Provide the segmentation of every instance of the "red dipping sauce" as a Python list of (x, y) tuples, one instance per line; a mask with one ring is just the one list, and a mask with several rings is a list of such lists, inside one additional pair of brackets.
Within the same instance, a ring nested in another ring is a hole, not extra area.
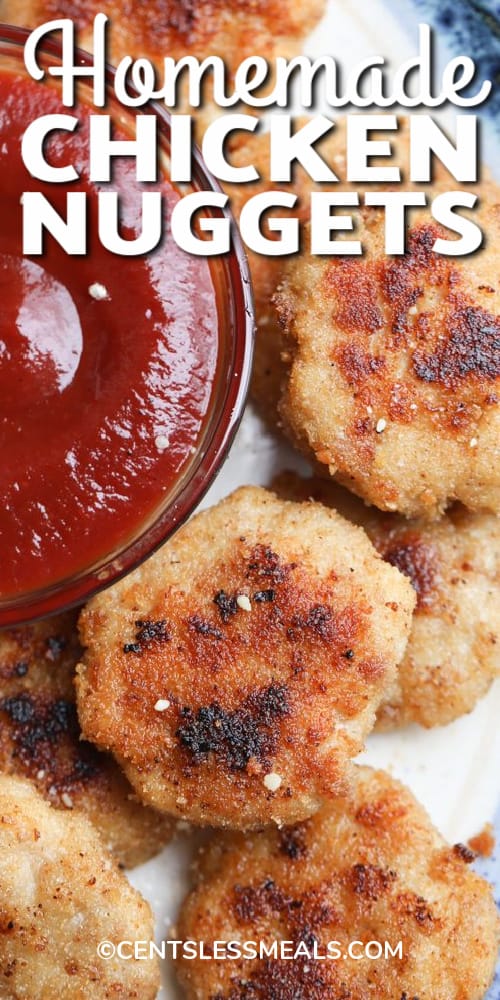
[[(167, 234), (160, 248), (146, 258), (119, 257), (102, 248), (97, 236), (97, 189), (88, 180), (88, 108), (76, 108), (81, 124), (75, 134), (54, 133), (49, 140), (47, 158), (54, 165), (74, 164), (82, 179), (70, 187), (89, 194), (89, 255), (69, 256), (47, 235), (44, 256), (22, 258), (22, 192), (42, 190), (62, 217), (66, 215), (66, 186), (32, 180), (21, 160), (21, 139), (28, 125), (41, 114), (66, 112), (55, 89), (34, 82), (24, 76), (2, 71), (0, 75), (0, 586), (1, 601), (52, 586), (98, 564), (134, 539), (188, 469), (203, 433), (218, 371), (220, 338), (218, 302), (211, 267), (205, 258), (194, 258), (181, 251)], [(123, 198), (124, 237), (132, 238), (141, 231), (141, 185), (135, 181), (135, 160), (123, 158), (116, 162), (111, 188)], [(164, 195), (166, 216), (180, 196), (165, 177), (158, 186)], [(114, 138), (131, 138), (126, 134), (115, 128)]]

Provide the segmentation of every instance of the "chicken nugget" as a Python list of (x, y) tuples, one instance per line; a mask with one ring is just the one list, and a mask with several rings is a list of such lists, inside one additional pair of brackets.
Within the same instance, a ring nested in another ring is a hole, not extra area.
[(456, 504), (438, 521), (405, 518), (371, 508), (333, 482), (316, 477), (303, 479), (291, 473), (283, 473), (274, 480), (272, 489), (285, 498), (304, 501), (312, 499), (334, 508), (343, 516), (364, 528), (378, 552), (410, 579), (417, 596), (410, 638), (393, 689), (378, 711), (377, 729), (392, 729), (414, 722), (428, 728), (444, 725), (471, 711), (500, 673), (500, 622), (498, 612), (500, 585), (500, 518), (485, 512), (471, 512)]
[[(268, 228), (269, 219), (295, 217), (301, 225), (309, 219), (312, 193), (354, 190), (355, 186), (348, 179), (346, 117), (335, 118), (333, 130), (315, 144), (315, 149), (338, 179), (336, 183), (314, 182), (300, 164), (296, 164), (290, 184), (270, 181), (270, 133), (256, 134), (237, 142), (231, 156), (232, 165), (236, 167), (254, 165), (261, 177), (257, 182), (242, 184), (223, 185), (231, 200), (231, 207), (238, 222), (242, 210), (251, 198), (262, 193), (283, 192), (297, 196), (297, 201), (293, 209), (278, 208), (269, 210), (263, 219), (262, 234), (269, 239), (276, 239), (278, 235)], [(248, 251), (254, 293), (255, 315), (257, 332), (251, 388), (251, 393), (260, 413), (270, 425), (279, 427), (281, 423), (278, 407), (284, 389), (290, 360), (286, 339), (280, 325), (278, 311), (274, 297), (285, 275), (287, 263), (294, 259), (293, 255), (270, 256)], [(391, 163), (399, 168), (404, 189), (427, 189), (426, 185), (415, 185), (410, 182), (410, 122), (406, 116), (399, 116), (397, 132), (391, 138), (393, 154)], [(439, 184), (451, 183), (451, 177), (438, 160), (434, 165), (434, 175)], [(298, 117), (293, 124), (297, 132), (311, 121), (306, 117)], [(373, 129), (370, 138), (376, 141), (387, 137), (381, 131)], [(384, 183), (376, 185), (378, 189), (399, 189), (399, 184)], [(376, 156), (371, 159), (371, 166), (385, 166), (383, 158)]]
[(363, 531), (318, 505), (286, 503), (262, 488), (243, 488), (208, 511), (198, 514), (143, 566), (88, 604), (79, 621), (85, 653), (78, 671), (78, 709), (84, 735), (116, 756), (139, 795), (153, 806), (200, 824), (249, 828), (270, 822), (287, 823), (311, 814), (325, 798), (345, 790), (350, 771), (350, 758), (360, 751), (378, 705), (395, 680), (395, 666), (404, 653), (415, 597), (410, 581), (379, 557)]
[[(139, 4), (131, 0), (10, 0), (0, 0), (0, 18), (3, 22), (33, 28), (53, 19), (71, 18), (77, 26), (79, 47), (93, 51), (93, 24), (96, 14), (103, 12), (109, 17), (107, 54), (110, 62), (115, 66), (125, 57), (149, 59), (155, 68), (159, 85), (163, 86), (164, 58), (178, 61), (189, 55), (201, 61), (208, 57), (215, 56), (223, 59), (231, 84), (240, 62), (249, 57), (262, 56), (271, 64), (266, 88), (270, 88), (274, 83), (273, 61), (278, 57), (288, 59), (300, 53), (303, 41), (323, 16), (327, 0), (309, 0), (305, 4), (298, 0), (228, 0), (152, 0)], [(204, 80), (201, 89), (201, 107), (192, 109), (189, 101), (188, 78), (181, 75), (177, 88), (175, 111), (194, 115), (194, 131), (197, 142), (201, 143), (207, 127), (223, 113), (215, 102), (211, 80)], [(255, 114), (253, 109), (245, 108), (247, 113)]]
[[(129, 883), (101, 842), (99, 835), (83, 815), (53, 809), (29, 783), (10, 776), (0, 775), (0, 995), (11, 1000), (108, 1000), (113, 997), (142, 1000), (155, 1000), (159, 987), (158, 958), (128, 959), (110, 955), (109, 949), (123, 941), (153, 941), (153, 920), (149, 905)], [(98, 946), (103, 940), (109, 951), (100, 957)]]
[[(451, 1000), (481, 1000), (492, 979), (498, 947), (498, 918), (490, 885), (466, 866), (475, 857), (465, 845), (449, 846), (432, 825), (426, 813), (408, 790), (384, 773), (358, 767), (354, 791), (347, 800), (330, 802), (306, 822), (279, 830), (271, 828), (251, 835), (232, 833), (218, 834), (200, 856), (197, 885), (184, 903), (178, 927), (179, 939), (204, 943), (205, 960), (178, 958), (177, 970), (188, 1000), (303, 1000)], [(214, 941), (267, 944), (269, 956), (219, 960), (206, 958)]]
[(406, 254), (395, 258), (384, 253), (384, 214), (378, 209), (363, 209), (357, 233), (365, 249), (364, 257), (302, 257), (290, 264), (277, 301), (288, 342), (290, 359), (286, 387), (280, 405), (281, 416), (293, 439), (344, 485), (383, 510), (397, 510), (408, 516), (436, 516), (456, 499), (471, 509), (500, 510), (500, 469), (498, 445), (500, 437), (500, 284), (498, 278), (497, 245), (500, 234), (500, 204), (497, 185), (484, 183), (476, 219), (487, 235), (486, 245), (475, 254), (460, 258), (438, 255), (433, 250), (435, 239), (449, 235), (433, 221), (427, 209), (413, 215)]
[(0, 632), (0, 772), (28, 778), (52, 805), (85, 813), (98, 829), (104, 841), (125, 867), (133, 867), (155, 855), (170, 839), (173, 827), (165, 816), (139, 802), (126, 778), (111, 756), (100, 752), (88, 742), (82, 741), (75, 703), (74, 672), (81, 653), (76, 625), (77, 613), (71, 612), (30, 625)]
[[(115, 65), (125, 56), (150, 59), (156, 67), (162, 80), (163, 60), (168, 57), (177, 61), (187, 56), (195, 57), (201, 61), (210, 56), (223, 58), (231, 79), (242, 60), (259, 55), (271, 62), (278, 57), (290, 58), (299, 53), (304, 39), (324, 14), (327, 0), (310, 0), (305, 4), (298, 0), (225, 0), (151, 0), (139, 4), (132, 0), (0, 0), (0, 17), (4, 22), (27, 27), (35, 27), (55, 19), (72, 18), (79, 31), (78, 41), (81, 47), (91, 50), (93, 43), (93, 24), (96, 14), (103, 12), (110, 20), (108, 59)], [(211, 113), (218, 113), (214, 106)]]

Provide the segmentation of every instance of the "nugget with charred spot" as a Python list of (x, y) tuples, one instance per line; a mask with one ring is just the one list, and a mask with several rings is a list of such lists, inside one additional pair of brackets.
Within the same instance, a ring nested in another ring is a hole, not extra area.
[(395, 666), (403, 655), (415, 598), (410, 581), (379, 557), (363, 531), (327, 509), (285, 502), (261, 488), (243, 488), (213, 508), (196, 516), (143, 566), (88, 604), (79, 622), (85, 653), (78, 671), (78, 712), (85, 736), (115, 754), (139, 795), (153, 806), (200, 824), (249, 828), (270, 822), (290, 822), (313, 813), (323, 799), (344, 791), (349, 778), (351, 757), (360, 751), (379, 704), (395, 680)]
[[(357, 778), (350, 798), (328, 803), (308, 821), (279, 830), (271, 828), (254, 834), (221, 833), (201, 852), (196, 885), (184, 904), (178, 926), (180, 940), (204, 941), (205, 960), (177, 960), (179, 978), (190, 1000), (325, 1000), (481, 1000), (491, 982), (498, 949), (498, 918), (490, 885), (467, 867), (475, 856), (465, 845), (448, 846), (409, 791), (385, 773), (357, 767)], [(269, 957), (206, 960), (211, 942), (257, 942), (267, 945)], [(278, 950), (287, 944), (283, 957)]]
[(76, 711), (74, 683), (75, 668), (81, 654), (76, 624), (77, 612), (71, 612), (33, 624), (0, 632), (0, 772), (28, 778), (54, 806), (85, 813), (98, 829), (104, 841), (125, 867), (132, 867), (147, 860), (160, 850), (170, 839), (172, 828), (166, 817), (140, 803), (126, 778), (111, 756), (100, 752), (91, 744), (82, 740)]
[(495, 244), (500, 233), (500, 202), (497, 185), (486, 183), (480, 188), (481, 204), (475, 217), (488, 236), (484, 248), (464, 259), (439, 255), (433, 250), (436, 239), (451, 236), (433, 221), (428, 210), (417, 211), (412, 218), (406, 255), (391, 257), (384, 252), (384, 215), (379, 209), (364, 209), (357, 232), (366, 253), (360, 257), (302, 257), (291, 263), (277, 301), (289, 349), (289, 369), (280, 407), (281, 417), (292, 439), (344, 485), (383, 510), (398, 510), (407, 516), (435, 516), (457, 499), (472, 509), (500, 510), (500, 477), (498, 457), (500, 426), (500, 291)]
[[(293, 216), (302, 224), (310, 218), (311, 195), (356, 191), (356, 186), (348, 179), (347, 138), (346, 117), (342, 116), (332, 121), (333, 129), (313, 146), (337, 178), (335, 182), (315, 182), (299, 163), (295, 164), (290, 183), (271, 182), (271, 138), (269, 132), (256, 134), (237, 142), (231, 156), (232, 165), (239, 168), (253, 164), (260, 175), (254, 183), (224, 185), (237, 221), (248, 201), (256, 195), (274, 192), (296, 195), (295, 207), (289, 209), (282, 207), (268, 210), (263, 218), (262, 231), (266, 239), (276, 239), (278, 234), (269, 229), (270, 218), (286, 220)], [(251, 388), (252, 395), (260, 412), (271, 426), (280, 426), (279, 403), (286, 386), (290, 360), (287, 342), (280, 325), (277, 304), (274, 297), (285, 275), (287, 263), (294, 260), (293, 256), (269, 256), (250, 251), (248, 255), (253, 284), (257, 333)], [(453, 187), (453, 179), (438, 159), (433, 165), (433, 185), (415, 184), (410, 179), (410, 121), (405, 115), (398, 118), (398, 129), (391, 137), (391, 165), (400, 170), (400, 183), (367, 183), (367, 188), (374, 187), (383, 190), (426, 190), (431, 197), (436, 185), (442, 190)], [(294, 132), (306, 127), (311, 119), (301, 117), (294, 120)], [(371, 167), (386, 166), (384, 157), (371, 156)], [(370, 138), (378, 142), (387, 135), (373, 128)], [(302, 239), (299, 254), (302, 258), (308, 252), (306, 242)], [(467, 188), (475, 192), (477, 186), (468, 184)], [(324, 213), (331, 211), (325, 203)]]
[(99, 955), (97, 946), (103, 941), (115, 947), (122, 941), (151, 941), (154, 934), (152, 913), (148, 904), (130, 884), (102, 843), (98, 833), (82, 814), (59, 811), (50, 806), (29, 782), (0, 774), (0, 996), (7, 998), (25, 998), (31, 1000), (72, 1000), (88, 998), (103, 1000), (118, 996), (143, 1000), (155, 1000), (159, 987), (159, 970), (157, 957), (125, 960), (119, 956)]
[[(326, 0), (308, 0), (307, 5), (297, 0), (234, 0), (230, 4), (223, 0), (149, 0), (138, 5), (134, 0), (19, 0), (0, 0), (0, 17), (4, 22), (33, 28), (54, 19), (71, 18), (78, 28), (78, 40), (81, 47), (91, 50), (93, 45), (93, 24), (96, 14), (103, 12), (111, 20), (108, 29), (108, 58), (115, 65), (126, 56), (150, 59), (158, 70), (158, 81), (162, 80), (164, 59), (169, 58), (177, 61), (189, 56), (202, 60), (215, 56), (223, 59), (231, 79), (244, 58), (261, 56), (271, 62), (277, 57), (290, 58), (299, 53), (305, 36), (313, 29), (324, 13)], [(205, 89), (209, 104), (195, 112), (205, 125), (220, 111), (211, 101), (211, 91)], [(185, 88), (181, 86), (180, 93), (185, 112), (191, 110), (185, 103)]]
[(369, 507), (334, 482), (317, 477), (303, 479), (291, 473), (283, 473), (274, 480), (273, 489), (286, 498), (305, 501), (314, 500), (334, 508), (345, 517), (364, 528), (376, 548), (385, 560), (396, 566), (410, 579), (417, 596), (410, 637), (393, 689), (378, 711), (377, 728), (391, 729), (415, 722), (426, 727), (445, 725), (471, 710), (500, 675), (500, 624), (498, 612), (500, 577), (500, 518), (486, 512), (470, 512), (460, 505), (453, 505), (440, 520), (408, 519)]

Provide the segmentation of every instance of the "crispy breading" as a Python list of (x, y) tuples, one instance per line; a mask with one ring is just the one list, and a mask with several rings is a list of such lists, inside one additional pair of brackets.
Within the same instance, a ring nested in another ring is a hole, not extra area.
[(357, 233), (366, 250), (363, 257), (302, 257), (291, 263), (277, 301), (290, 352), (289, 376), (279, 411), (292, 437), (332, 475), (366, 500), (385, 510), (397, 510), (408, 516), (435, 516), (455, 499), (472, 509), (500, 510), (500, 465), (497, 458), (500, 429), (500, 295), (496, 251), (500, 228), (500, 206), (497, 186), (488, 182), (481, 187), (481, 205), (475, 216), (488, 237), (482, 250), (463, 258), (439, 256), (432, 251), (436, 237), (449, 235), (432, 221), (428, 209), (414, 213), (406, 254), (397, 258), (384, 255), (384, 215), (379, 209), (363, 209)]
[(298, 43), (316, 24), (324, 12), (325, 0), (310, 0), (306, 5), (297, 0), (234, 0), (230, 5), (224, 0), (152, 0), (138, 6), (134, 0), (20, 0), (0, 0), (0, 16), (8, 23), (31, 27), (59, 18), (68, 17), (75, 21), (81, 33), (80, 42), (83, 47), (91, 48), (93, 20), (98, 12), (106, 13), (112, 23), (111, 40), (111, 59), (117, 61), (127, 54), (135, 58), (145, 56), (154, 60), (170, 57), (177, 60), (187, 55), (202, 59), (209, 55), (218, 55), (226, 60), (232, 72), (244, 58), (258, 54), (270, 59), (278, 55), (287, 56), (295, 53)]
[(28, 778), (54, 806), (85, 813), (98, 829), (104, 841), (125, 867), (132, 867), (147, 860), (159, 851), (170, 839), (172, 826), (165, 816), (139, 802), (126, 778), (111, 756), (102, 753), (89, 743), (82, 741), (75, 703), (74, 672), (81, 653), (76, 624), (77, 613), (70, 612), (32, 625), (0, 632), (0, 772)]
[[(56, 18), (71, 18), (77, 26), (79, 47), (93, 51), (93, 22), (97, 13), (103, 12), (109, 17), (107, 54), (110, 62), (115, 66), (125, 57), (148, 58), (156, 68), (159, 82), (163, 79), (163, 60), (168, 57), (177, 61), (189, 55), (201, 61), (210, 56), (222, 57), (231, 81), (241, 61), (248, 57), (261, 56), (271, 63), (269, 87), (273, 82), (272, 62), (277, 57), (289, 59), (301, 52), (304, 40), (324, 14), (327, 0), (309, 0), (305, 4), (298, 0), (233, 0), (232, 4), (223, 0), (150, 0), (139, 5), (133, 0), (14, 0), (0, 0), (0, 19), (5, 22), (26, 27), (35, 27)], [(201, 107), (192, 109), (188, 101), (187, 80), (182, 78), (177, 91), (176, 111), (194, 115), (194, 130), (196, 139), (200, 144), (208, 126), (223, 113), (214, 101), (210, 81), (203, 85)], [(249, 108), (246, 113), (255, 114), (254, 110)]]
[[(203, 941), (206, 956), (213, 942), (292, 942), (287, 955), (303, 949), (297, 958), (209, 960), (177, 960), (178, 974), (189, 1000), (268, 1000), (271, 996), (286, 1000), (457, 1000), (481, 1000), (492, 979), (498, 947), (498, 918), (490, 885), (467, 867), (474, 856), (464, 845), (448, 846), (409, 791), (384, 773), (356, 767), (357, 781), (350, 799), (328, 803), (307, 822), (279, 830), (271, 828), (251, 835), (234, 833), (218, 834), (200, 855), (197, 885), (185, 901), (178, 924), (179, 940)], [(354, 955), (361, 956), (364, 942), (388, 943), (394, 949), (402, 941), (403, 957), (351, 958), (346, 948), (355, 941)], [(339, 942), (340, 959), (324, 961), (307, 955), (326, 954), (328, 942)]]
[(378, 706), (395, 678), (395, 666), (403, 654), (415, 598), (410, 582), (378, 556), (362, 531), (321, 506), (286, 503), (264, 489), (242, 488), (215, 507), (196, 516), (143, 566), (88, 604), (79, 622), (85, 651), (77, 683), (79, 716), (85, 736), (115, 754), (141, 797), (154, 806), (201, 824), (250, 828), (268, 822), (291, 822), (313, 813), (324, 798), (344, 791), (350, 772), (350, 758), (360, 751)]
[[(326, 0), (310, 0), (305, 4), (298, 0), (233, 0), (232, 4), (223, 0), (150, 0), (139, 5), (133, 0), (17, 0), (0, 0), (0, 17), (4, 22), (32, 28), (56, 18), (71, 18), (78, 27), (78, 42), (83, 49), (93, 50), (93, 24), (96, 13), (104, 12), (110, 20), (108, 31), (108, 59), (115, 65), (126, 56), (150, 59), (157, 68), (161, 81), (163, 73), (163, 60), (168, 57), (177, 60), (190, 56), (202, 60), (210, 56), (222, 57), (231, 79), (243, 59), (259, 55), (272, 62), (276, 57), (291, 58), (300, 52), (304, 38), (316, 25), (325, 11)], [(204, 128), (220, 111), (211, 101), (210, 90), (205, 89), (206, 103), (196, 113), (201, 126), (200, 138)], [(185, 102), (185, 90), (181, 88), (181, 101)]]
[(438, 521), (405, 518), (369, 507), (334, 482), (319, 478), (303, 479), (291, 473), (283, 473), (274, 480), (273, 489), (284, 498), (304, 501), (312, 499), (335, 509), (343, 516), (364, 528), (378, 552), (410, 579), (418, 597), (410, 637), (393, 689), (378, 711), (377, 729), (391, 729), (415, 722), (425, 727), (442, 726), (471, 711), (500, 673), (500, 621), (498, 612), (500, 575), (500, 518), (485, 512), (471, 512), (456, 504)]
[[(238, 141), (231, 155), (231, 163), (237, 167), (253, 164), (261, 176), (255, 183), (223, 185), (231, 199), (231, 206), (237, 220), (249, 199), (264, 192), (285, 192), (297, 195), (297, 204), (290, 210), (279, 208), (268, 212), (262, 226), (264, 235), (271, 239), (276, 238), (267, 224), (268, 218), (294, 216), (302, 224), (310, 218), (310, 200), (312, 192), (349, 191), (357, 188), (348, 179), (346, 118), (335, 116), (333, 130), (315, 144), (315, 149), (338, 178), (337, 182), (327, 183), (314, 182), (299, 163), (294, 165), (293, 178), (289, 184), (272, 182), (270, 178), (270, 133), (256, 134)], [(257, 333), (251, 387), (252, 396), (261, 414), (271, 426), (280, 426), (281, 422), (278, 406), (285, 387), (290, 360), (286, 339), (281, 328), (274, 296), (285, 275), (286, 265), (295, 258), (288, 256), (266, 256), (249, 251), (248, 255), (253, 284)], [(373, 129), (369, 137), (375, 141), (390, 139), (393, 153), (390, 164), (400, 168), (402, 184), (406, 190), (429, 190), (429, 185), (413, 185), (410, 180), (410, 123), (407, 116), (399, 116), (397, 132), (384, 133)], [(434, 182), (452, 187), (452, 179), (442, 164), (437, 160), (434, 166)], [(399, 184), (376, 182), (376, 188), (382, 190), (399, 189)], [(308, 123), (308, 117), (297, 117), (293, 129), (297, 131)], [(371, 160), (371, 166), (386, 166), (385, 158), (374, 156)]]
[(153, 920), (149, 905), (129, 883), (101, 842), (99, 835), (83, 815), (53, 809), (29, 783), (9, 776), (0, 775), (0, 996), (13, 1000), (109, 1000), (118, 996), (140, 1000), (155, 1000), (159, 986), (158, 958), (141, 960), (98, 957), (97, 946), (103, 939), (117, 946), (120, 941), (153, 940)]

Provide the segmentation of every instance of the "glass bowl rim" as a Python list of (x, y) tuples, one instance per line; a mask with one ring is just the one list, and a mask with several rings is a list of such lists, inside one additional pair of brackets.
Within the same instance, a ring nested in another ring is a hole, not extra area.
[[(104, 556), (99, 566), (85, 568), (73, 576), (0, 603), (0, 630), (32, 622), (44, 617), (62, 613), (83, 603), (129, 574), (157, 551), (189, 517), (198, 506), (215, 479), (228, 455), (245, 408), (251, 375), (255, 327), (251, 277), (246, 252), (237, 227), (229, 209), (210, 209), (212, 216), (229, 218), (231, 225), (231, 249), (223, 258), (226, 280), (226, 289), (233, 312), (232, 324), (227, 336), (231, 336), (232, 356), (229, 364), (223, 372), (222, 398), (213, 400), (207, 413), (208, 429), (179, 490), (167, 502), (165, 507), (139, 535), (108, 557)], [(225, 193), (206, 167), (200, 149), (193, 145), (193, 189)], [(12, 45), (12, 52), (21, 54), (32, 29), (0, 23), (0, 57), (6, 58), (5, 45)], [(159, 120), (160, 134), (169, 141), (171, 113), (157, 101), (150, 101), (141, 108), (123, 108), (125, 113), (155, 113)], [(45, 38), (39, 48), (41, 54), (62, 59), (62, 44), (54, 39)], [(74, 56), (83, 67), (93, 65), (93, 55), (77, 47)], [(115, 69), (106, 63), (106, 87), (114, 92)], [(132, 97), (135, 88), (128, 87)]]

